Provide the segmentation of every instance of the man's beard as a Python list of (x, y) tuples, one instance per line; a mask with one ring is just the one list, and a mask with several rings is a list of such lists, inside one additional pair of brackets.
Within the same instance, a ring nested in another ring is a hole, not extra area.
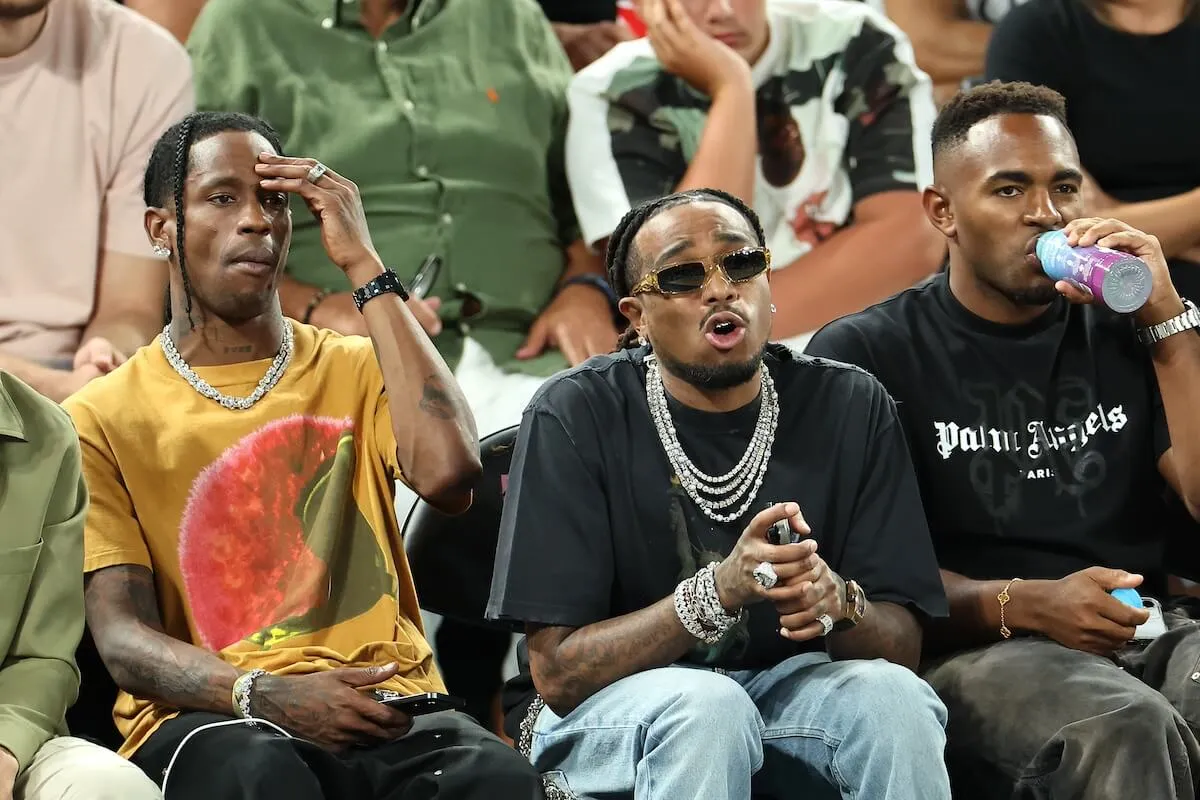
[(1024, 265), (1016, 266), (1002, 261), (990, 260), (982, 260), (976, 262), (973, 272), (977, 281), (985, 287), (1017, 307), (1044, 306), (1051, 304), (1059, 295), (1054, 281), (1044, 276), (1040, 279), (1036, 279), (1028, 273), (1028, 267)]
[(740, 362), (713, 364), (691, 364), (678, 361), (663, 353), (655, 351), (655, 355), (665, 370), (681, 380), (699, 389), (707, 391), (716, 391), (728, 389), (745, 384), (752, 380), (762, 363), (765, 345), (751, 358)]
[(0, 20), (18, 20), (39, 13), (46, 8), (50, 0), (0, 0)]
[(1059, 297), (1059, 293), (1053, 284), (1023, 289), (1010, 289), (997, 286), (993, 286), (994, 289), (1016, 306), (1045, 306), (1051, 304)]

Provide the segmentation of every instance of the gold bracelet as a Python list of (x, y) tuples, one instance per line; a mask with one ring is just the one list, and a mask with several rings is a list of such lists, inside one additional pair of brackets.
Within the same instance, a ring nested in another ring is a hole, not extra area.
[(1011, 601), (1011, 597), (1009, 593), (1010, 588), (1015, 582), (1023, 580), (1022, 578), (1012, 578), (997, 596), (1000, 607), (1000, 634), (1005, 639), (1009, 639), (1012, 635), (1012, 631), (1007, 627), (1005, 619), (1005, 606)]

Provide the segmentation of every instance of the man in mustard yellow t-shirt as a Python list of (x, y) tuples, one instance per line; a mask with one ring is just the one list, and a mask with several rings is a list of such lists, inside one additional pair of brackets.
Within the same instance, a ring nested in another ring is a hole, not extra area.
[[(448, 513), (466, 509), (480, 467), (474, 423), (454, 379), (413, 315), (426, 312), (381, 263), (371, 243), (356, 186), (313, 160), (282, 158), (277, 134), (260, 119), (237, 114), (200, 113), (186, 117), (158, 141), (146, 173), (146, 233), (171, 270), (170, 322), (158, 339), (66, 403), (80, 434), (85, 476), (92, 498), (85, 534), (88, 615), (99, 651), (122, 691), (113, 714), (126, 740), (123, 750), (174, 798), (540, 798), (539, 778), (518, 755), (460, 713), (411, 717), (373, 697), (377, 688), (408, 694), (445, 691), (420, 625), (419, 612), (393, 509), (395, 478)], [(345, 337), (283, 318), (276, 293), (291, 234), (290, 195), (298, 195), (320, 223), (324, 247), (353, 285), (371, 337)]]

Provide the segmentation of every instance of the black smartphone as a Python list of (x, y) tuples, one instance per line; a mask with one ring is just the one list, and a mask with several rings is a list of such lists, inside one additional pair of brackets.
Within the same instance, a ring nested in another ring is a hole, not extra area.
[(424, 259), (422, 263), (408, 288), (409, 295), (418, 299), (423, 299), (433, 287), (440, 272), (442, 260), (437, 254), (431, 254)]
[(465, 705), (465, 701), (460, 698), (444, 694), (432, 692), (410, 695), (404, 695), (388, 690), (376, 690), (375, 696), (378, 701), (404, 712), (410, 716), (416, 716), (444, 711), (462, 709)]
[[(792, 529), (788, 520), (784, 519), (776, 522), (768, 529), (766, 536), (769, 543), (773, 545), (793, 544), (797, 543), (801, 540), (801, 536)], [(767, 505), (774, 505), (774, 502)]]
[(791, 544), (795, 542), (794, 533), (791, 529), (789, 523), (784, 519), (773, 524), (767, 531), (767, 539), (770, 544), (775, 545)]

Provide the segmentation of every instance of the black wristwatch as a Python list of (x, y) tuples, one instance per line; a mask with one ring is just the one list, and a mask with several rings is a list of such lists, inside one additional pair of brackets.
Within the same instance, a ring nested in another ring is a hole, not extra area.
[(409, 300), (409, 294), (398, 277), (392, 270), (388, 269), (361, 287), (353, 291), (352, 298), (357, 308), (361, 312), (365, 303), (374, 298), (387, 293), (395, 293), (404, 301)]

